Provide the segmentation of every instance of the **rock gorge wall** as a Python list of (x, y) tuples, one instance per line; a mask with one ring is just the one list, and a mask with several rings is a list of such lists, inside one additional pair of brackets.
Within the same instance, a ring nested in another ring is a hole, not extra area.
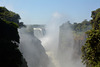
[(44, 48), (41, 44), (41, 41), (38, 39), (33, 35), (33, 31), (28, 28), (23, 28), (19, 30), (20, 38), (21, 43), (20, 44), (19, 48), (27, 62), (28, 66), (29, 67), (48, 67), (49, 61), (49, 59)]
[(74, 48), (73, 49), (75, 50), (74, 53), (75, 56), (73, 57), (77, 57), (76, 58), (81, 56), (81, 49), (82, 45), (84, 45), (86, 41), (87, 36), (86, 35), (85, 33), (80, 34), (82, 35), (78, 35), (74, 36), (74, 46), (73, 44)]
[(58, 56), (59, 62), (62, 64), (59, 64), (64, 66), (62, 67), (66, 67), (66, 65), (70, 66), (71, 67), (75, 66), (73, 67), (80, 67), (78, 66), (83, 67), (84, 67), (81, 62), (81, 46), (85, 44), (86, 38), (86, 37), (85, 33), (83, 33), (80, 35), (77, 34), (73, 32), (72, 28), (70, 27), (69, 23), (65, 23), (61, 25), (59, 29), (59, 39), (58, 52)]
[(62, 52), (67, 51), (65, 50), (69, 49), (69, 48), (71, 45), (74, 50), (76, 54), (80, 55), (81, 53), (81, 46), (84, 45), (87, 37), (84, 31), (82, 34), (80, 34), (74, 33), (72, 29), (70, 27), (68, 23), (65, 23), (61, 25), (59, 29), (59, 45), (58, 49), (59, 47), (58, 51), (59, 50)]

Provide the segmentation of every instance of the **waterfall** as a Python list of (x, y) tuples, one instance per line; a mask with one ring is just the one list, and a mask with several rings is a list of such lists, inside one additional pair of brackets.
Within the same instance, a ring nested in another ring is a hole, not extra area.
[[(21, 43), (19, 47), (19, 48), (27, 62), (28, 66), (29, 67), (35, 67), (33, 66), (38, 67), (84, 67), (86, 66), (82, 65), (81, 60), (79, 57), (77, 58), (74, 57), (76, 53), (73, 52), (77, 49), (74, 49), (74, 44), (75, 46), (74, 42), (73, 35), (69, 25), (67, 24), (62, 24), (64, 25), (60, 26), (60, 32), (59, 30), (59, 26), (57, 26), (53, 25), (49, 27), (50, 26), (46, 26), (49, 28), (46, 28), (46, 32), (48, 33), (44, 34), (46, 35), (38, 39), (36, 36), (34, 36), (32, 32), (34, 32), (29, 30), (30, 29), (25, 29), (23, 28), (19, 30), (20, 37), (20, 41)], [(36, 35), (36, 32), (35, 33)]]

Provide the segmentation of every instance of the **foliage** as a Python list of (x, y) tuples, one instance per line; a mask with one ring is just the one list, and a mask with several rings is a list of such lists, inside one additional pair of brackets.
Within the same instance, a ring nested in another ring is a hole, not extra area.
[(91, 29), (90, 21), (85, 20), (80, 23), (74, 23), (72, 26), (73, 30), (77, 32), (86, 32), (86, 31)]
[[(98, 10), (92, 12), (92, 16), (90, 16), (94, 19), (91, 20), (92, 28), (92, 29), (86, 32), (87, 36), (87, 40), (85, 44), (85, 45), (82, 46), (82, 59), (83, 63), (87, 65), (87, 67), (91, 67), (90, 66), (94, 67), (98, 67), (98, 65), (100, 65), (100, 9), (96, 9)], [(100, 67), (100, 66), (99, 66), (99, 67)]]
[[(16, 22), (20, 22), (17, 20), (19, 19), (19, 15), (14, 13), (14, 12), (9, 11), (4, 7), (0, 7), (0, 67), (21, 67), (23, 62), (23, 59), (25, 63), (25, 60), (23, 58), (21, 53), (18, 48), (18, 44), (21, 43), (19, 41), (19, 37), (18, 30), (17, 30), (19, 25), (17, 24), (20, 24)], [(27, 67), (27, 64), (26, 65)]]
[(96, 67), (100, 67), (100, 63), (99, 61), (97, 65), (94, 66)]
[[(24, 27), (26, 26), (22, 23), (24, 22), (19, 22), (20, 18), (21, 19), (19, 15), (13, 12), (8, 10), (4, 7), (0, 7), (0, 17), (3, 21), (4, 20), (9, 23), (9, 22), (15, 25), (18, 27), (19, 26), (20, 27), (24, 26)], [(17, 24), (15, 24), (15, 23), (16, 23)]]
[(90, 16), (94, 19), (91, 20), (92, 28), (95, 29), (99, 29), (100, 27), (100, 8), (95, 11), (92, 11), (92, 16)]
[(89, 62), (87, 63), (90, 64), (96, 65), (99, 59), (100, 62), (100, 49), (99, 51), (100, 45), (100, 31), (98, 30), (91, 30), (87, 32), (88, 36), (87, 40), (85, 44), (85, 45), (82, 46), (82, 50), (83, 54), (82, 56), (83, 58), (83, 62), (85, 63)]
[(15, 23), (10, 21), (2, 20), (4, 22), (16, 28), (20, 27), (18, 25), (18, 24)]

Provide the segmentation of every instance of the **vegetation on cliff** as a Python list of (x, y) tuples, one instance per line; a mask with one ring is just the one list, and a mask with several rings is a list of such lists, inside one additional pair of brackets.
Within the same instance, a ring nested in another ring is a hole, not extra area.
[[(21, 19), (19, 15), (20, 14), (13, 13), (15, 12), (10, 11), (4, 7), (0, 7), (0, 18), (4, 21), (9, 24), (13, 24), (14, 27), (16, 25), (18, 27), (19, 26), (20, 27), (24, 26), (24, 27), (26, 26), (22, 23), (24, 22), (19, 22), (20, 18)], [(15, 23), (16, 23), (17, 24), (15, 24)]]
[[(21, 52), (19, 51), (18, 46), (20, 42), (19, 39), (18, 28), (20, 25), (19, 21), (20, 17), (19, 15), (13, 12), (8, 10), (4, 7), (0, 7), (0, 54), (1, 52), (0, 57), (0, 67), (22, 67), (23, 66), (23, 62), (25, 62), (25, 61), (22, 56)], [(27, 67), (27, 64), (26, 65)]]
[(91, 29), (90, 21), (87, 21), (86, 19), (80, 23), (76, 23), (72, 24), (72, 27), (75, 32), (86, 32), (86, 31)]
[(86, 32), (87, 36), (87, 40), (85, 44), (85, 45), (82, 46), (82, 58), (84, 65), (85, 63), (87, 67), (100, 67), (100, 8), (94, 11), (92, 11), (92, 17), (91, 15), (92, 19), (91, 21), (92, 29)]

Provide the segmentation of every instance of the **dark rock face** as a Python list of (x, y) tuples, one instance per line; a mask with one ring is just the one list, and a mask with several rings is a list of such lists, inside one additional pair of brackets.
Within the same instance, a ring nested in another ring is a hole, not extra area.
[(49, 63), (49, 59), (44, 48), (41, 44), (41, 41), (34, 36), (32, 32), (34, 31), (26, 32), (28, 31), (24, 28), (20, 30), (19, 29), (21, 41), (20, 48), (19, 48), (21, 52), (22, 52), (24, 57), (26, 60), (28, 64), (28, 67), (47, 67)]
[(27, 67), (27, 64), (21, 53), (18, 48), (19, 46), (20, 41), (19, 40), (20, 36), (19, 38), (18, 27), (22, 28), (21, 27), (23, 26), (23, 22), (20, 23), (19, 21), (20, 17), (19, 15), (11, 11), (10, 11), (4, 7), (0, 7), (0, 54), (1, 52), (0, 57), (0, 66), (3, 67), (23, 67), (23, 65), (26, 65), (24, 67)]
[[(0, 57), (0, 66), (3, 67), (21, 67), (22, 65), (23, 64), (24, 64), (22, 61), (23, 61), (23, 57), (21, 53), (18, 48), (19, 41), (19, 37), (18, 33), (17, 28), (10, 24), (8, 24), (4, 21), (1, 19), (0, 20), (0, 54), (1, 52)], [(27, 67), (27, 62), (26, 64), (25, 62), (26, 67)]]

